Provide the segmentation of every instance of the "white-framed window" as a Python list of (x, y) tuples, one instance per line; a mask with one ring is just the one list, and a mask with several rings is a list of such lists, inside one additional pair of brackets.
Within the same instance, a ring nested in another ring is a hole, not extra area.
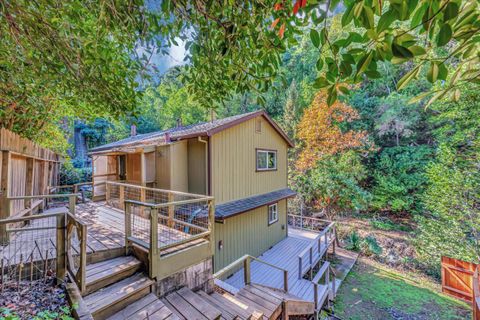
[(269, 150), (257, 149), (256, 152), (256, 170), (259, 171), (267, 171), (276, 170), (277, 168), (277, 151), (275, 150)]
[(268, 205), (268, 224), (270, 225), (278, 221), (278, 206), (276, 202), (275, 204)]

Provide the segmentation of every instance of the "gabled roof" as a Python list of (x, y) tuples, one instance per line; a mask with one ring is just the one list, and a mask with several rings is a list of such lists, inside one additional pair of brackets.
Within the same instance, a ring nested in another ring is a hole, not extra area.
[(190, 138), (201, 136), (211, 136), (214, 134), (226, 129), (259, 116), (263, 116), (286, 142), (291, 147), (295, 146), (293, 143), (283, 131), (268, 115), (265, 111), (260, 110), (252, 112), (215, 120), (210, 122), (205, 122), (184, 126), (169, 129), (145, 134), (141, 134), (111, 143), (91, 149), (90, 152), (95, 153), (124, 147), (135, 146), (150, 145), (158, 143), (166, 143), (165, 139), (166, 135), (169, 135), (171, 141), (175, 141)]
[(230, 217), (267, 205), (272, 204), (281, 200), (295, 196), (296, 192), (288, 188), (285, 188), (267, 193), (253, 196), (236, 200), (221, 204), (215, 206), (215, 220), (223, 220)]

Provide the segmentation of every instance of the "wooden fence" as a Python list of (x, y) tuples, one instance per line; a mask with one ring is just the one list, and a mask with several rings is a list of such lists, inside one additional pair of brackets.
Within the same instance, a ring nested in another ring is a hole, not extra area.
[(474, 263), (463, 261), (448, 257), (443, 256), (441, 260), (442, 288), (442, 292), (446, 294), (464, 301), (472, 305), (473, 315), (473, 320), (480, 320), (480, 295), (478, 271), (479, 265)]
[(34, 214), (38, 208), (43, 205), (41, 200), (33, 198), (8, 201), (8, 197), (17, 197), (48, 194), (48, 188), (49, 186), (58, 184), (58, 176), (60, 163), (63, 161), (62, 157), (50, 150), (41, 147), (33, 142), (18, 135), (4, 128), (0, 128), (0, 219), (4, 219), (12, 217), (19, 217)]

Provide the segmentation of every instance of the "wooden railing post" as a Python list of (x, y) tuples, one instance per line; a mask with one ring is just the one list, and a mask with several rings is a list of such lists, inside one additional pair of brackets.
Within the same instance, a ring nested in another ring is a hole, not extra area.
[(288, 271), (286, 270), (283, 271), (284, 281), (284, 291), (287, 292), (288, 292)]
[(57, 226), (56, 235), (56, 281), (57, 285), (64, 282), (65, 277), (66, 273), (66, 215), (63, 213), (57, 215), (56, 220), (56, 228)]
[(310, 276), (310, 280), (312, 279), (313, 275), (313, 246), (311, 246), (309, 250), (309, 258), (310, 270), (309, 272)]
[(119, 188), (119, 206), (121, 210), (124, 210), (125, 192), (125, 187), (122, 185), (120, 185)]
[(76, 194), (74, 195), (70, 195), (69, 198), (69, 212), (73, 215), (75, 216), (76, 212), (76, 207), (75, 209), (76, 204), (76, 200), (77, 198)]
[(215, 251), (215, 240), (214, 233), (215, 213), (215, 204), (213, 199), (209, 199), (211, 200), (208, 200), (208, 229), (210, 232), (209, 238), (211, 246), (211, 249), (212, 255)]
[(318, 285), (317, 283), (313, 283), (314, 287), (314, 300), (315, 310), (318, 310)]
[[(169, 205), (168, 208), (168, 227), (173, 228), (174, 224), (174, 205)], [(174, 196), (172, 193), (168, 193), (168, 203), (170, 203), (174, 202)]]
[(303, 272), (302, 271), (303, 263), (302, 261), (303, 259), (300, 255), (299, 260), (299, 279), (302, 279)]
[[(0, 151), (1, 162), (1, 166), (0, 193), (0, 219), (5, 219), (10, 217), (11, 212), (10, 207), (11, 207), (10, 202), (8, 199), (10, 190), (11, 178), (11, 156), (9, 151)], [(9, 243), (9, 235), (6, 231), (6, 224), (2, 224), (0, 227), (0, 244), (5, 245)]]
[(129, 237), (130, 239), (132, 233), (131, 218), (131, 209), (132, 205), (130, 203), (126, 203), (124, 204), (125, 210), (125, 243), (126, 255), (130, 254), (129, 253)]
[(106, 187), (106, 204), (111, 206), (111, 186), (107, 181), (105, 185)]
[[(146, 190), (144, 188), (140, 188), (140, 202), (141, 202), (145, 203), (146, 201)], [(142, 216), (145, 211), (145, 209), (142, 205), (140, 208), (140, 213)]]
[(80, 245), (80, 264), (78, 272), (78, 276), (79, 288), (83, 294), (86, 290), (86, 266), (87, 254), (86, 250), (87, 240), (87, 226), (83, 224), (82, 224), (80, 228), (81, 231), (79, 235)]
[(149, 272), (150, 278), (155, 278), (155, 270), (157, 265), (158, 255), (158, 208), (151, 208), (150, 213), (150, 237), (149, 260)]
[(251, 261), (249, 256), (248, 255), (244, 261), (244, 281), (245, 285), (249, 285), (251, 282), (251, 268), (250, 270)]

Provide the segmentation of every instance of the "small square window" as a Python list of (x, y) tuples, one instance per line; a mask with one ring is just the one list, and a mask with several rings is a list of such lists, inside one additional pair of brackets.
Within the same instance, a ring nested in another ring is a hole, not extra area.
[(278, 216), (277, 203), (273, 204), (268, 206), (268, 224), (270, 225), (278, 221)]
[(277, 151), (271, 150), (257, 150), (256, 159), (256, 167), (257, 171), (267, 171), (276, 170), (277, 168)]

